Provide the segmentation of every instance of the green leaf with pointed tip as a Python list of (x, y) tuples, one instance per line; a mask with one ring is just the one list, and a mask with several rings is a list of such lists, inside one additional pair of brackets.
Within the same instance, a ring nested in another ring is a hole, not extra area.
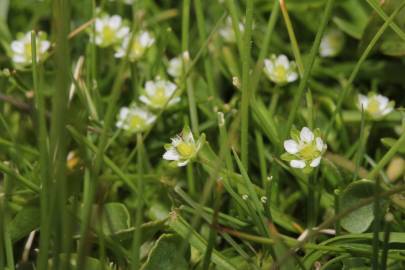
[[(397, 140), (393, 138), (388, 138), (389, 137), (385, 138), (382, 138), (381, 141), (383, 144), (389, 147), (392, 147), (397, 141)], [(405, 144), (401, 145), (398, 149), (398, 152), (405, 154)]]
[(142, 266), (141, 270), (185, 270), (189, 269), (189, 266), (183, 254), (179, 254), (180, 249), (178, 248), (182, 243), (182, 238), (176, 235), (170, 234), (163, 234), (156, 242), (149, 255), (144, 265)]
[(35, 207), (26, 207), (17, 213), (15, 217), (11, 221), (9, 225), (10, 231), (10, 235), (13, 242), (17, 241), (28, 235), (32, 231), (39, 227), (39, 222), (40, 210)]
[[(367, 180), (360, 180), (349, 184), (343, 192), (341, 198), (341, 207), (342, 211), (349, 209), (359, 203), (363, 199), (368, 198), (374, 195), (374, 182)], [(374, 219), (373, 206), (372, 202), (367, 205), (357, 209), (352, 212), (341, 219), (341, 226), (346, 230), (352, 233), (361, 233), (366, 231), (369, 227)]]

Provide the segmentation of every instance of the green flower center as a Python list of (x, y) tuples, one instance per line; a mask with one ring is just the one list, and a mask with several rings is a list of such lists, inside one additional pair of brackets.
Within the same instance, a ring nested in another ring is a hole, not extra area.
[(144, 52), (145, 49), (136, 39), (132, 44), (131, 50), (131, 54), (133, 58), (139, 58)]
[(311, 143), (306, 145), (301, 148), (299, 152), (299, 156), (304, 160), (312, 160), (320, 155), (320, 153), (316, 147), (317, 146)]
[(194, 144), (184, 142), (180, 142), (176, 147), (177, 150), (180, 155), (184, 158), (190, 158), (194, 155), (196, 151), (195, 146)]
[(372, 98), (374, 99), (370, 99), (368, 105), (366, 109), (368, 113), (373, 114), (375, 114), (379, 112), (380, 110), (379, 106), (379, 102), (376, 99)]
[(281, 81), (285, 81), (287, 76), (287, 71), (285, 67), (280, 65), (277, 65), (274, 69), (274, 75), (277, 79), (277, 80)]
[(131, 129), (136, 129), (134, 130), (142, 129), (146, 124), (145, 119), (137, 115), (133, 115), (129, 120), (129, 125)]
[(116, 35), (114, 31), (111, 27), (107, 26), (105, 26), (102, 31), (103, 36), (104, 38), (104, 42), (105, 44), (109, 44), (114, 43)]
[(165, 89), (162, 87), (161, 87), (157, 89), (154, 94), (151, 98), (151, 102), (156, 106), (161, 107), (165, 105), (168, 97), (166, 96)]
[(24, 54), (27, 59), (31, 60), (32, 58), (32, 51), (31, 42), (27, 43), (25, 43), (24, 46)]

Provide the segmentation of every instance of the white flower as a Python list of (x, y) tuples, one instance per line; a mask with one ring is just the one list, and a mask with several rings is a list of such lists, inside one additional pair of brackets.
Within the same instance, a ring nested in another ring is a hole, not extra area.
[(324, 36), (322, 38), (319, 49), (319, 54), (323, 57), (333, 57), (339, 54), (343, 47), (345, 41), (345, 37), (342, 31), (334, 28), (326, 32)]
[[(17, 65), (30, 65), (32, 62), (32, 57), (31, 36), (31, 32), (28, 32), (16, 40), (12, 41), (11, 46), (11, 53), (12, 61)], [(46, 41), (46, 36), (47, 36), (45, 32), (38, 32), (36, 37), (37, 61), (41, 61), (45, 59), (47, 50), (50, 48), (51, 44), (47, 39)]]
[(128, 36), (129, 32), (130, 32), (129, 27), (124, 25), (122, 18), (118, 15), (109, 16), (105, 15), (99, 18), (96, 18), (95, 23), (95, 39), (94, 37), (95, 44), (101, 47), (106, 47), (117, 44), (122, 41), (124, 37)]
[(179, 166), (179, 167), (187, 165), (189, 162), (197, 156), (198, 152), (203, 144), (204, 140), (204, 134), (196, 141), (195, 140), (192, 133), (188, 127), (185, 127), (180, 134), (171, 139), (171, 144), (164, 145), (166, 150), (163, 156), (163, 159), (173, 161), (175, 165)]
[(131, 107), (122, 107), (118, 115), (118, 119), (116, 124), (117, 128), (122, 129), (130, 133), (136, 133), (146, 131), (150, 126), (156, 119), (156, 116), (147, 110), (141, 107), (134, 105), (129, 106)]
[(288, 152), (282, 155), (282, 159), (289, 161), (290, 166), (294, 168), (302, 169), (306, 172), (310, 172), (312, 168), (319, 166), (323, 154), (326, 150), (327, 146), (323, 141), (319, 134), (319, 130), (315, 130), (313, 133), (308, 127), (303, 127), (299, 133), (297, 130), (293, 129), (291, 133), (292, 139), (284, 141), (284, 149)]
[(147, 81), (145, 84), (144, 94), (139, 97), (140, 101), (144, 103), (154, 109), (158, 109), (162, 108), (167, 105), (168, 106), (172, 105), (180, 101), (180, 97), (174, 97), (174, 94), (177, 88), (176, 84), (166, 80), (158, 79), (154, 81)]
[[(236, 42), (236, 36), (233, 28), (232, 21), (231, 17), (227, 17), (225, 24), (225, 26), (219, 29), (219, 33), (225, 41), (229, 43), (233, 43)], [(240, 22), (238, 23), (240, 33), (243, 33), (244, 31), (244, 24)]]
[(167, 69), (168, 74), (175, 78), (177, 78), (181, 77), (183, 70), (183, 62), (186, 64), (190, 59), (189, 53), (187, 51), (182, 54), (174, 58), (173, 58), (169, 61), (168, 70)]
[(394, 107), (394, 102), (389, 100), (388, 98), (382, 95), (370, 92), (367, 96), (359, 94), (358, 97), (358, 106), (361, 110), (362, 107), (366, 113), (370, 116), (374, 118), (380, 118), (388, 114), (393, 111)]
[[(129, 60), (133, 62), (139, 59), (143, 56), (147, 49), (151, 47), (154, 44), (155, 40), (148, 31), (143, 31), (139, 33), (134, 37), (129, 53)], [(129, 41), (130, 43), (130, 35), (123, 40), (122, 46), (118, 47), (115, 54), (115, 57), (119, 58), (123, 58), (125, 56), (128, 46)]]
[(278, 84), (282, 84), (295, 81), (298, 77), (298, 73), (296, 71), (296, 65), (294, 61), (289, 61), (285, 55), (282, 54), (278, 56), (272, 55), (270, 59), (264, 59), (264, 71), (270, 80)]

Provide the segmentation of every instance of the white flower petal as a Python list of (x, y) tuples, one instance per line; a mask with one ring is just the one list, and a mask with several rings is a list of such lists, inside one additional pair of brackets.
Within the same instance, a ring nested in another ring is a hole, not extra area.
[(368, 103), (369, 101), (367, 96), (360, 94), (358, 96), (359, 105), (360, 109), (361, 107), (365, 110), (368, 106)]
[(290, 166), (294, 168), (298, 168), (301, 169), (306, 167), (305, 161), (301, 160), (291, 160), (290, 162)]
[(312, 142), (314, 138), (314, 134), (312, 132), (308, 127), (303, 127), (300, 133), (300, 139), (304, 142), (308, 143)]
[(24, 44), (20, 41), (13, 41), (11, 44), (11, 48), (13, 52), (21, 54), (25, 53), (24, 52)]
[(168, 160), (174, 160), (176, 161), (180, 159), (180, 155), (179, 154), (174, 147), (172, 147), (166, 151), (163, 156), (163, 159)]
[(150, 105), (151, 103), (150, 99), (144, 95), (140, 95), (142, 96), (139, 96), (139, 100), (146, 104), (146, 105)]
[(189, 160), (183, 160), (185, 161), (181, 161), (177, 162), (177, 165), (180, 167), (187, 165), (189, 162)]
[(148, 96), (152, 96), (155, 95), (156, 89), (157, 88), (155, 82), (151, 81), (147, 81), (145, 84), (145, 91)]
[(324, 144), (323, 140), (319, 137), (317, 137), (316, 140), (316, 146), (318, 150), (319, 151), (323, 151), (324, 149)]
[(318, 157), (311, 161), (310, 165), (311, 167), (315, 167), (319, 166), (321, 160), (321, 156)]
[(122, 20), (120, 16), (118, 15), (113, 15), (109, 20), (109, 26), (114, 29), (118, 29), (121, 25)]
[(276, 65), (279, 66), (279, 65), (284, 67), (284, 68), (288, 70), (290, 65), (288, 58), (284, 55), (282, 54), (278, 56), (276, 60)]
[(296, 154), (299, 150), (299, 146), (297, 142), (293, 140), (288, 140), (284, 141), (284, 147), (287, 152), (291, 154)]

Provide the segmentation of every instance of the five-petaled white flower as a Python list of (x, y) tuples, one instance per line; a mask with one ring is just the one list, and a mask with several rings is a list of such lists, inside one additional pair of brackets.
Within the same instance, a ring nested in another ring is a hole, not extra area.
[(339, 54), (343, 47), (345, 41), (345, 37), (342, 31), (334, 28), (326, 32), (322, 38), (319, 49), (319, 54), (323, 57), (333, 57)]
[(297, 80), (298, 76), (296, 69), (296, 65), (294, 61), (289, 61), (286, 55), (282, 54), (278, 56), (275, 55), (271, 55), (270, 59), (264, 59), (264, 71), (270, 80), (278, 84), (283, 84), (291, 82)]
[(103, 15), (102, 17), (96, 18), (95, 23), (95, 35), (94, 40), (95, 44), (101, 47), (106, 47), (117, 44), (122, 41), (124, 37), (128, 35), (130, 31), (129, 27), (125, 25), (122, 19), (119, 15), (107, 16), (109, 15)]
[(166, 144), (165, 147), (166, 151), (162, 157), (166, 160), (173, 161), (173, 164), (179, 167), (187, 165), (190, 161), (196, 157), (198, 153), (204, 142), (204, 135), (200, 136), (200, 137), (196, 142), (192, 133), (188, 127), (185, 127), (180, 134), (171, 139), (171, 144)]
[(320, 164), (321, 158), (323, 154), (326, 150), (327, 146), (324, 142), (320, 136), (320, 132), (318, 129), (313, 132), (307, 127), (303, 127), (300, 132), (294, 128), (292, 129), (291, 134), (292, 139), (286, 140), (284, 142), (284, 147), (287, 153), (285, 153), (281, 156), (283, 160), (289, 161), (290, 166), (294, 168), (303, 169), (305, 173), (309, 172)]
[[(142, 31), (136, 35), (133, 39), (129, 52), (129, 60), (133, 62), (140, 59), (145, 53), (147, 49), (151, 47), (154, 44), (155, 40), (149, 32), (145, 31)], [(119, 58), (123, 58), (125, 55), (131, 38), (129, 34), (123, 41), (122, 46), (118, 47), (115, 54), (115, 57)]]
[(116, 124), (117, 128), (123, 129), (125, 131), (131, 134), (134, 133), (143, 132), (147, 130), (153, 123), (156, 119), (156, 116), (147, 110), (134, 104), (129, 107), (122, 107), (118, 115), (118, 119)]
[[(21, 36), (16, 40), (12, 41), (11, 46), (11, 54), (12, 60), (14, 64), (22, 66), (29, 65), (32, 63), (32, 55), (31, 36), (31, 32), (26, 33), (18, 35)], [(45, 59), (47, 50), (50, 48), (51, 44), (47, 39), (47, 34), (41, 31), (37, 33), (36, 42), (36, 47), (37, 51), (36, 53), (38, 62)]]
[(394, 101), (388, 101), (390, 100), (386, 97), (382, 95), (371, 92), (367, 96), (360, 94), (358, 96), (358, 106), (361, 110), (362, 107), (366, 113), (373, 118), (379, 118), (383, 117), (393, 111), (395, 105)]
[(183, 63), (186, 64), (190, 59), (189, 60), (190, 57), (188, 51), (186, 51), (182, 54), (180, 55), (171, 59), (169, 62), (167, 71), (169, 75), (170, 75), (174, 78), (178, 78), (181, 77), (183, 70)]
[(154, 81), (147, 81), (145, 84), (144, 94), (139, 97), (140, 101), (144, 103), (154, 109), (160, 109), (166, 106), (172, 105), (180, 101), (180, 97), (174, 96), (177, 86), (173, 83), (166, 80), (158, 79)]
[[(236, 42), (236, 36), (234, 31), (231, 17), (227, 17), (225, 24), (226, 25), (219, 29), (219, 33), (224, 40), (229, 43), (233, 43)], [(243, 23), (241, 22), (240, 21), (238, 25), (240, 33), (243, 33), (245, 28)]]

